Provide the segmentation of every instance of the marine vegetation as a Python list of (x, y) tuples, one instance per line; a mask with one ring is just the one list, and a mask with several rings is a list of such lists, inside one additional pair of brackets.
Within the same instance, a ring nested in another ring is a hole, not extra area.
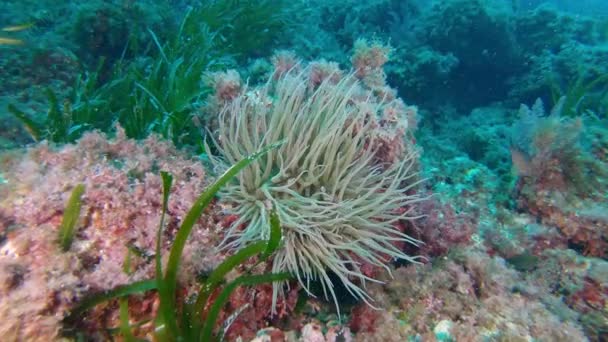
[[(222, 262), (201, 284), (199, 293), (178, 304), (177, 299), (179, 292), (177, 277), (180, 261), (187, 239), (195, 224), (216, 194), (226, 183), (243, 169), (272, 149), (277, 148), (281, 143), (271, 145), (242, 159), (231, 167), (200, 195), (184, 219), (173, 241), (165, 271), (163, 271), (161, 250), (162, 238), (172, 181), (172, 176), (166, 172), (161, 173), (163, 185), (162, 213), (156, 239), (156, 253), (154, 257), (156, 266), (156, 279), (144, 280), (126, 285), (85, 298), (64, 320), (67, 326), (73, 325), (84, 312), (98, 304), (116, 298), (120, 299), (120, 333), (126, 341), (135, 341), (128, 315), (128, 302), (123, 297), (152, 290), (158, 291), (160, 306), (157, 314), (153, 319), (155, 325), (154, 336), (156, 341), (203, 341), (222, 340), (223, 335), (229, 326), (229, 322), (223, 326), (223, 330), (214, 335), (217, 318), (232, 292), (239, 286), (249, 286), (276, 281), (284, 281), (290, 278), (289, 273), (276, 273), (257, 275), (245, 274), (226, 284), (224, 278), (230, 271), (251, 257), (258, 256), (257, 264), (262, 262), (273, 254), (280, 244), (281, 238), (281, 224), (275, 212), (271, 213), (269, 238), (265, 241), (261, 240), (242, 249)], [(80, 185), (74, 189), (67, 208), (74, 207), (84, 187)], [(64, 221), (75, 222), (74, 210), (68, 210)], [(212, 303), (210, 299), (213, 294), (217, 294)]]
[(60, 246), (63, 251), (68, 251), (76, 233), (76, 227), (81, 208), (81, 197), (85, 189), (84, 184), (78, 184), (72, 191), (65, 210), (60, 230), (59, 241)]
[[(202, 127), (195, 124), (198, 108), (211, 90), (201, 79), (201, 74), (223, 69), (235, 65), (235, 61), (252, 54), (263, 55), (260, 51), (269, 52), (268, 48), (275, 45), (281, 30), (287, 23), (287, 5), (281, 1), (237, 1), (209, 1), (205, 6), (187, 10), (178, 27), (163, 42), (152, 29), (142, 33), (153, 43), (149, 50), (139, 52), (142, 58), (133, 60), (122, 58), (115, 61), (110, 69), (102, 57), (96, 70), (83, 73), (72, 86), (73, 90), (62, 98), (49, 89), (47, 95), (49, 105), (48, 114), (29, 115), (14, 105), (9, 105), (9, 111), (22, 122), (34, 140), (48, 139), (54, 142), (73, 142), (88, 130), (98, 129), (110, 133), (113, 123), (119, 122), (130, 138), (142, 139), (153, 133), (157, 133), (179, 145), (199, 145)], [(247, 32), (259, 32), (253, 36)]]
[(27, 114), (12, 104), (8, 104), (8, 109), (23, 125), (34, 141), (48, 140), (58, 143), (70, 143), (75, 141), (86, 131), (96, 129), (107, 131), (112, 127), (114, 119), (111, 115), (99, 115), (108, 111), (108, 99), (112, 87), (106, 86), (97, 89), (98, 77), (98, 72), (88, 72), (77, 77), (71, 91), (67, 94), (62, 103), (59, 102), (58, 95), (51, 88), (47, 88), (45, 92), (48, 103), (48, 109), (43, 121)]
[(578, 75), (564, 91), (557, 83), (551, 83), (551, 96), (552, 102), (556, 105), (562, 100), (562, 115), (569, 117), (579, 116), (584, 114), (589, 111), (605, 109), (605, 105), (601, 106), (608, 98), (608, 73), (594, 77), (585, 77), (585, 75)]

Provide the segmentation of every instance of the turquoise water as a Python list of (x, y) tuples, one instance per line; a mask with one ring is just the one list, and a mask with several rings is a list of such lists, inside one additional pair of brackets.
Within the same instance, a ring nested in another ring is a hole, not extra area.
[(356, 0), (76, 1), (4, 1), (0, 5), (0, 313), (0, 334), (8, 341), (93, 340), (176, 340), (337, 341), (603, 341), (608, 339), (608, 9), (606, 1)]

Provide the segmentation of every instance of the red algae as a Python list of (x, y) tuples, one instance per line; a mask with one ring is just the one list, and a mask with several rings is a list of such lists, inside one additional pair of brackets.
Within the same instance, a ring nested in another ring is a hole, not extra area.
[[(0, 324), (0, 333), (18, 340), (43, 341), (58, 339), (61, 319), (85, 294), (106, 290), (135, 281), (154, 277), (154, 266), (148, 258), (154, 255), (155, 236), (159, 221), (162, 189), (159, 171), (164, 170), (174, 174), (175, 180), (168, 211), (169, 216), (164, 249), (167, 250), (178, 223), (207, 184), (206, 174), (200, 162), (189, 158), (168, 143), (152, 137), (140, 142), (126, 139), (122, 130), (118, 127), (116, 139), (109, 139), (99, 132), (88, 133), (76, 144), (55, 148), (45, 143), (24, 151), (20, 160), (12, 159), (3, 171), (7, 180), (0, 205), (1, 218), (6, 230), (6, 239), (0, 251), (0, 315), (5, 318)], [(184, 272), (180, 273), (182, 284), (193, 284), (198, 273), (214, 268), (223, 258), (212, 251), (219, 237), (217, 225), (220, 215), (217, 207), (212, 207), (209, 213), (200, 219), (187, 244), (182, 263)], [(81, 213), (74, 242), (68, 252), (62, 253), (56, 241), (65, 204), (72, 188), (79, 183), (85, 184)], [(94, 319), (86, 321), (91, 329), (101, 328), (97, 324), (107, 324), (114, 313), (104, 310), (90, 314)], [(130, 267), (125, 269), (128, 254)], [(143, 299), (140, 306), (151, 299)]]

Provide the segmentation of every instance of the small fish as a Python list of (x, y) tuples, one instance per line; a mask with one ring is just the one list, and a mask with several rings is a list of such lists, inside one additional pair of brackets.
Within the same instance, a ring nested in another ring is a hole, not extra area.
[[(17, 32), (25, 30), (30, 28), (34, 25), (33, 21), (32, 23), (29, 23), (9, 26), (3, 27), (0, 31), (7, 32)], [(13, 38), (4, 37), (0, 37), (0, 45), (23, 45), (24, 43), (22, 40)]]
[(523, 272), (534, 270), (538, 265), (541, 260), (539, 257), (532, 254), (528, 252), (524, 252), (524, 253), (505, 259), (509, 263), (518, 271)]
[(24, 43), (22, 40), (10, 38), (2, 37), (0, 37), (0, 45), (23, 45)]
[(28, 23), (24, 24), (9, 26), (2, 28), (2, 31), (7, 32), (16, 32), (25, 30), (30, 28), (35, 25), (34, 24), (32, 21), (32, 23)]
[(524, 177), (531, 177), (535, 175), (535, 169), (530, 157), (523, 151), (514, 146), (513, 145), (510, 149), (513, 166), (514, 166), (517, 173), (517, 175)]

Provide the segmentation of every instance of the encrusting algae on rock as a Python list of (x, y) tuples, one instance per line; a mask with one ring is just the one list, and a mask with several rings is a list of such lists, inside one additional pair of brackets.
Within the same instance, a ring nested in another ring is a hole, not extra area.
[[(168, 235), (174, 234), (175, 222), (186, 213), (193, 201), (206, 186), (206, 174), (199, 161), (187, 158), (168, 143), (151, 136), (141, 143), (126, 139), (118, 127), (116, 138), (111, 140), (98, 133), (88, 133), (76, 144), (57, 149), (45, 144), (40, 145), (13, 157), (5, 170), (8, 183), (1, 189), (0, 218), (7, 231), (0, 255), (0, 316), (5, 317), (0, 323), (0, 335), (14, 337), (14, 340), (43, 341), (55, 340), (59, 336), (61, 319), (85, 294), (107, 290), (126, 283), (152, 277), (155, 265), (148, 260), (154, 253), (156, 231), (160, 213), (161, 197), (161, 182), (158, 169), (168, 170), (175, 176), (175, 182), (169, 208)], [(179, 275), (184, 284), (194, 284), (196, 275), (213, 268), (223, 259), (209, 248), (217, 243), (219, 237), (216, 231), (221, 219), (216, 208), (198, 222), (187, 244), (182, 263), (185, 271)], [(79, 183), (85, 184), (86, 189), (82, 197), (82, 210), (77, 224), (78, 231), (70, 248), (66, 253), (61, 252), (57, 238), (65, 204), (73, 186)], [(92, 312), (83, 324), (94, 331), (106, 326), (98, 326), (117, 319), (117, 313), (102, 308)], [(145, 314), (154, 309), (155, 296), (146, 296), (133, 306), (135, 313)], [(129, 259), (130, 268), (125, 270), (125, 261)]]

